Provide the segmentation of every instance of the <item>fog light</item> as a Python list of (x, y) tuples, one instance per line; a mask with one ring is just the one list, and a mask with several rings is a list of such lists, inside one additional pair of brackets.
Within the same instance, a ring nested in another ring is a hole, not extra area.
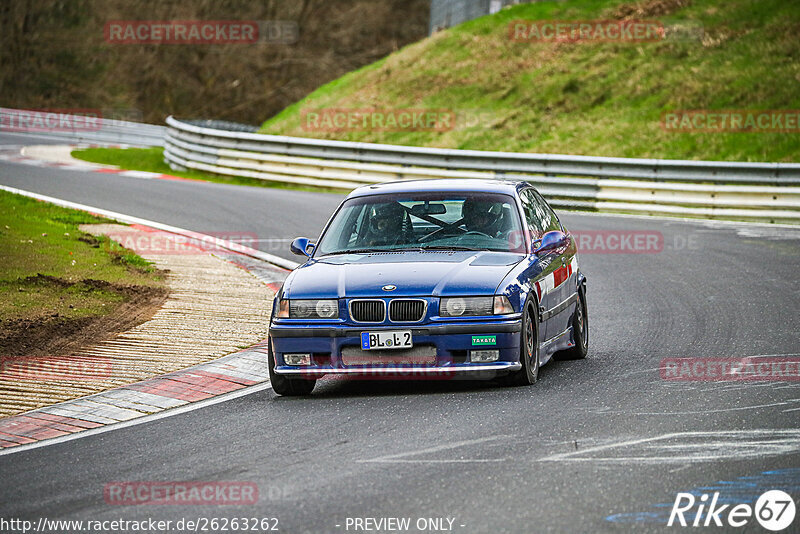
[(305, 353), (299, 354), (284, 354), (284, 361), (286, 365), (293, 366), (307, 366), (311, 365), (311, 354)]
[(470, 353), (470, 361), (474, 363), (483, 362), (491, 362), (499, 360), (499, 350), (471, 350)]

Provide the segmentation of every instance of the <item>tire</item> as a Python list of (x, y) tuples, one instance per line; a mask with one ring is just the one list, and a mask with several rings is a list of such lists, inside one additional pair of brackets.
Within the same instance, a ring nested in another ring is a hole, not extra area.
[(559, 360), (576, 360), (585, 359), (588, 352), (589, 330), (589, 326), (587, 309), (585, 297), (585, 289), (580, 288), (578, 292), (578, 304), (572, 318), (571, 323), (573, 331), (573, 337), (575, 342), (575, 346), (569, 349), (559, 352), (554, 356)]
[(294, 379), (279, 375), (274, 372), (275, 362), (272, 350), (272, 345), (270, 339), (268, 353), (268, 367), (271, 385), (273, 390), (279, 395), (284, 396), (301, 396), (310, 395), (315, 386), (317, 380), (309, 379)]
[(525, 386), (534, 384), (537, 380), (540, 366), (539, 355), (539, 332), (538, 315), (534, 312), (531, 304), (527, 304), (522, 319), (522, 327), (520, 343), (520, 360), (522, 367), (520, 370), (501, 378), (501, 384), (511, 387)]

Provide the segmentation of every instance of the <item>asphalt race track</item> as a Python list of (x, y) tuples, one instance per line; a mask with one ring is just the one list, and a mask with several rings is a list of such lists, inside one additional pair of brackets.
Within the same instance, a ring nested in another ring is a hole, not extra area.
[[(347, 532), (348, 517), (451, 518), (453, 532), (599, 532), (666, 530), (666, 515), (677, 493), (740, 484), (745, 501), (778, 484), (800, 490), (800, 381), (718, 382), (666, 381), (658, 371), (664, 358), (794, 355), (799, 354), (800, 229), (564, 213), (563, 221), (571, 231), (644, 232), (662, 236), (662, 250), (636, 254), (582, 253), (579, 264), (587, 276), (591, 350), (586, 361), (548, 363), (533, 387), (505, 389), (481, 382), (366, 382), (346, 379), (322, 381), (310, 398), (279, 398), (270, 390), (149, 423), (0, 457), (0, 516), (30, 519), (166, 519), (229, 517), (277, 517), (280, 532)], [(316, 237), (340, 196), (194, 182), (149, 180), (1, 163), (1, 184), (203, 232), (252, 232), (264, 239), (259, 248), (289, 258), (287, 241), (277, 250), (271, 238)], [(114, 506), (104, 503), (103, 485), (116, 481), (190, 481), (254, 481), (261, 497), (251, 506)], [(27, 143), (21, 136), (2, 135), (0, 145)]]

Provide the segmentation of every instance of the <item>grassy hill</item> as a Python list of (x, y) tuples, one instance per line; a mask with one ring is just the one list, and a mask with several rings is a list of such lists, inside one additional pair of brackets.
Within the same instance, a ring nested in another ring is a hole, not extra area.
[[(610, 156), (751, 161), (800, 161), (800, 133), (678, 133), (662, 128), (662, 112), (677, 110), (775, 110), (800, 109), (800, 3), (783, 0), (649, 0), (634, 2), (615, 0), (571, 0), (519, 5), (436, 34), (326, 85), (264, 123), (262, 132), (298, 136), (422, 146)], [(514, 42), (509, 35), (509, 23), (518, 20), (603, 20), (646, 19), (694, 31), (654, 42)], [(331, 108), (388, 110), (405, 108), (450, 110), (464, 120), (448, 131), (311, 131), (303, 126), (304, 112)]]

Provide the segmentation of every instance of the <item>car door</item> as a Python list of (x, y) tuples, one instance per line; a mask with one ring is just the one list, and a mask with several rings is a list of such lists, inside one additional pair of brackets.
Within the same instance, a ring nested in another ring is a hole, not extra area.
[[(568, 328), (575, 309), (575, 300), (577, 284), (577, 267), (575, 242), (572, 238), (569, 245), (563, 249), (553, 252), (550, 256), (551, 260), (548, 270), (548, 287), (552, 285), (551, 297), (545, 313), (549, 316), (547, 320), (547, 326), (546, 339), (551, 339), (561, 334)], [(534, 190), (530, 190), (534, 201), (538, 206), (538, 212), (542, 214), (542, 223), (546, 232), (555, 231), (566, 231), (554, 211), (539, 193)]]
[[(554, 307), (557, 303), (558, 297), (556, 293), (556, 287), (554, 283), (556, 270), (561, 267), (557, 254), (552, 253), (539, 256), (532, 255), (530, 259), (541, 267), (541, 274), (535, 285), (540, 301), (540, 309), (546, 311)], [(543, 208), (534, 195), (535, 191), (531, 188), (521, 191), (520, 198), (522, 205), (528, 234), (531, 242), (541, 239), (551, 223), (549, 214)], [(540, 336), (541, 340), (547, 340), (551, 334), (556, 334), (555, 327), (551, 328), (552, 320), (548, 315), (543, 315), (543, 321), (540, 327)]]

